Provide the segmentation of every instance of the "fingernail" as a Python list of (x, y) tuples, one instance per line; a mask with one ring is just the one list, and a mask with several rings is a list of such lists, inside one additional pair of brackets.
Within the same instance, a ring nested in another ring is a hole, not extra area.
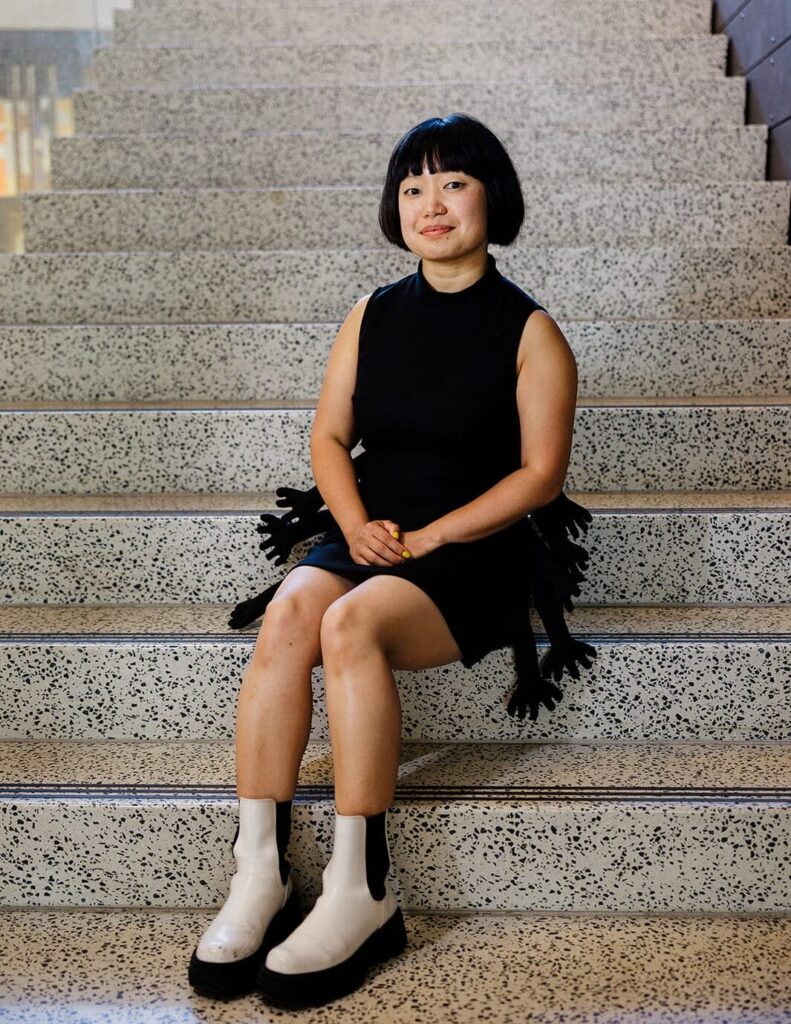
[(398, 532), (397, 530), (392, 532), (392, 536), (397, 539), (399, 535), (399, 530)]
[(402, 553), (403, 557), (407, 558), (411, 557), (411, 555), (409, 551), (405, 549)]

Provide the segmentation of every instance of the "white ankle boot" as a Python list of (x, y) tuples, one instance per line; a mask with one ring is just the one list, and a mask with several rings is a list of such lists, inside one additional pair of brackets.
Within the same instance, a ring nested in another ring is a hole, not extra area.
[(192, 955), (188, 973), (190, 983), (202, 994), (225, 998), (251, 991), (255, 988), (257, 970), (268, 950), (283, 939), (299, 922), (301, 916), (289, 869), (285, 884), (281, 878), (276, 830), (277, 808), (274, 798), (239, 798), (239, 826), (233, 847), (237, 871), (231, 879), (229, 897), (200, 940)]
[(323, 890), (311, 911), (286, 939), (269, 951), (258, 973), (258, 991), (274, 999), (317, 1005), (357, 988), (364, 981), (369, 965), (392, 957), (406, 946), (407, 938), (402, 913), (386, 877), (384, 887), (384, 898), (377, 900), (371, 895), (366, 872), (366, 817), (362, 815), (342, 815), (335, 812), (334, 851), (322, 874)]

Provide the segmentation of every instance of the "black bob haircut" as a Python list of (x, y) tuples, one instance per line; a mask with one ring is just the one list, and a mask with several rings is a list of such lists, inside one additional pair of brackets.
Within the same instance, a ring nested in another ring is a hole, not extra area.
[(462, 113), (453, 113), (447, 116), (427, 119), (407, 131), (396, 144), (389, 161), (379, 207), (379, 225), (386, 239), (402, 249), (410, 251), (403, 238), (399, 212), (399, 187), (407, 176), (422, 174), (424, 162), (430, 173), (461, 171), (481, 181), (485, 187), (487, 206), (487, 242), (493, 244), (510, 246), (516, 238), (524, 221), (525, 209), (520, 182), (512, 162), (499, 138), (478, 119)]

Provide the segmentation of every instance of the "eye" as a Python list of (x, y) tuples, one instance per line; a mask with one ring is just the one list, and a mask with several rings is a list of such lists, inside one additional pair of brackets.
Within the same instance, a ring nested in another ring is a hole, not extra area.
[[(445, 187), (449, 185), (458, 185), (462, 187), (466, 186), (466, 182), (458, 180), (454, 180), (447, 183)], [(403, 194), (407, 195), (414, 190), (417, 190), (417, 187), (413, 186), (414, 187), (408, 187)], [(457, 188), (452, 190), (458, 190)]]

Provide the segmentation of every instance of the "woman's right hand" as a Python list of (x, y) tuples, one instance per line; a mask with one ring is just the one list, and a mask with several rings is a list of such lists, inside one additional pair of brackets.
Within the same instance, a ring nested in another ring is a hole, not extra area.
[(368, 522), (358, 527), (349, 543), (350, 554), (353, 561), (359, 564), (390, 565), (402, 564), (410, 557), (410, 553), (396, 537), (401, 534), (399, 525), (391, 520), (381, 519)]

